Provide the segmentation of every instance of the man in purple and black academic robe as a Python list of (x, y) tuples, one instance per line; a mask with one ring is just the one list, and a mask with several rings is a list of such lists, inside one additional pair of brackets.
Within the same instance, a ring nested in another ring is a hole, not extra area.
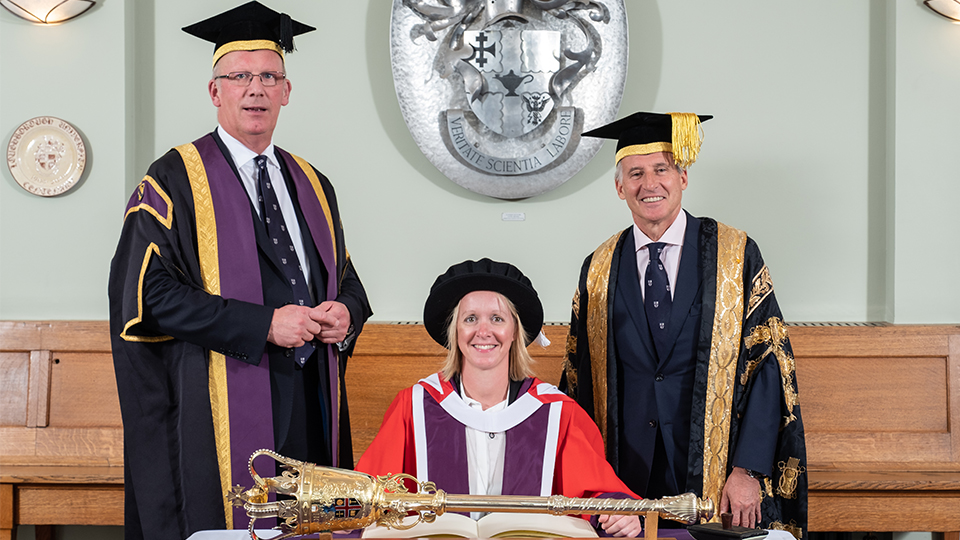
[(125, 492), (125, 534), (127, 538), (185, 538), (200, 530), (247, 527), (243, 509), (232, 509), (226, 496), (233, 485), (250, 485), (249, 457), (256, 449), (269, 448), (294, 459), (351, 468), (352, 451), (344, 383), (345, 364), (371, 308), (346, 249), (336, 197), (329, 181), (306, 161), (274, 146), (272, 136), (281, 107), (288, 103), (291, 85), (284, 72), (283, 53), (292, 50), (292, 36), (314, 29), (253, 2), (184, 29), (215, 44), (214, 76), (207, 86), (220, 123), (214, 132), (172, 150), (153, 163), (129, 201), (109, 281), (111, 338), (124, 428)]

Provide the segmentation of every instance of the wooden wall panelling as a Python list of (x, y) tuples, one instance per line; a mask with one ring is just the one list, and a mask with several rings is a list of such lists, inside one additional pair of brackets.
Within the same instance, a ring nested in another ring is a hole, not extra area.
[(27, 410), (27, 427), (47, 427), (49, 420), (50, 382), (50, 370), (53, 359), (51, 350), (35, 350), (30, 352), (29, 383)]
[(19, 522), (37, 525), (123, 525), (123, 490), (111, 485), (72, 485), (46, 486), (28, 485), (18, 488), (19, 505)]
[(14, 512), (15, 512), (13, 484), (3, 483), (0, 486), (0, 540), (11, 540), (12, 532), (15, 522)]
[(906, 492), (894, 491), (889, 492), (861, 490), (817, 493), (809, 498), (809, 520), (808, 527), (810, 531), (846, 531), (850, 532), (867, 531), (907, 532), (912, 531), (956, 531), (960, 526), (960, 505), (955, 491)]
[(891, 326), (887, 327), (847, 327), (791, 328), (792, 344), (795, 351), (800, 400), (803, 412), (810, 469), (828, 471), (839, 468), (869, 470), (891, 466), (901, 469), (960, 470), (960, 414), (957, 409), (960, 393), (956, 371), (960, 362), (956, 345), (951, 346), (959, 330), (954, 326)]
[[(946, 530), (945, 540), (960, 540), (956, 529), (960, 516), (960, 327), (944, 325), (872, 327), (790, 327), (807, 437), (810, 490), (810, 531), (894, 530)], [(45, 524), (83, 523), (114, 524), (122, 523), (122, 431), (106, 322), (0, 322), (0, 366), (6, 391), (0, 394), (0, 478), (0, 540), (10, 532), (11, 522)], [(397, 392), (439, 369), (446, 351), (431, 340), (421, 325), (370, 324), (365, 327), (346, 372), (355, 450), (357, 459), (378, 430), (383, 414)], [(564, 324), (543, 329), (552, 343), (546, 348), (531, 346), (539, 377), (551, 383), (559, 383), (567, 330)], [(50, 496), (63, 503), (65, 497), (98, 498), (99, 511), (80, 504), (55, 518), (43, 512)], [(18, 520), (13, 509), (13, 500), (30, 503)]]
[(27, 417), (30, 371), (30, 352), (12, 351), (3, 350), (0, 354), (0, 372), (3, 378), (3, 390), (0, 394), (0, 428), (7, 426), (23, 427), (27, 425)]

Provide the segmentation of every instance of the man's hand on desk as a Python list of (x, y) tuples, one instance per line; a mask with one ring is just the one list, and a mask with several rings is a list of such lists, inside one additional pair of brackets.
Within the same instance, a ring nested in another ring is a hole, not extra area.
[(642, 529), (640, 522), (639, 516), (633, 515), (601, 515), (598, 520), (605, 532), (614, 536), (623, 537), (637, 537), (640, 533)]
[(732, 525), (753, 528), (761, 521), (760, 494), (760, 487), (759, 480), (748, 475), (746, 470), (740, 467), (734, 467), (733, 471), (726, 481), (722, 494), (720, 508), (721, 513), (731, 512), (732, 516)]

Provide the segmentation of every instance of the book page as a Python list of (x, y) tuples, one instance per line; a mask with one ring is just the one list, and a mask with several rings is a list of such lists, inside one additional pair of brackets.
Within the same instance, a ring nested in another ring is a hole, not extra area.
[(533, 537), (537, 538), (560, 537), (580, 538), (597, 537), (598, 535), (588, 521), (574, 516), (558, 516), (550, 514), (535, 513), (492, 513), (485, 516), (478, 521), (479, 538), (509, 537)]
[[(476, 521), (464, 515), (453, 513), (446, 513), (438, 517), (433, 523), (421, 523), (407, 530), (401, 530), (373, 525), (365, 528), (362, 534), (362, 538), (415, 538), (444, 537), (480, 538), (511, 537), (546, 538), (557, 537), (586, 538), (599, 536), (586, 520), (572, 516), (557, 516), (549, 514), (509, 513), (491, 513)], [(404, 524), (414, 523), (416, 516), (406, 516), (402, 522)]]

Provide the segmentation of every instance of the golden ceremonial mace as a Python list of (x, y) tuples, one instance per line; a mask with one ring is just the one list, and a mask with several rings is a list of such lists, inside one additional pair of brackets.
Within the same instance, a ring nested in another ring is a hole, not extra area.
[[(399, 529), (407, 529), (421, 522), (432, 522), (445, 512), (511, 512), (563, 514), (608, 514), (637, 515), (655, 511), (665, 518), (691, 524), (712, 518), (714, 513), (713, 500), (699, 498), (692, 493), (658, 499), (608, 499), (570, 498), (558, 495), (546, 497), (528, 496), (468, 495), (449, 494), (437, 489), (433, 482), (421, 482), (406, 473), (376, 477), (360, 472), (316, 465), (287, 458), (269, 450), (259, 450), (250, 455), (249, 468), (255, 484), (249, 491), (237, 485), (227, 495), (234, 506), (243, 506), (251, 520), (248, 529), (253, 540), (259, 540), (253, 529), (256, 520), (263, 518), (279, 518), (281, 534), (269, 540), (281, 540), (295, 536), (360, 528), (374, 524)], [(284, 466), (282, 476), (262, 478), (253, 467), (253, 459), (263, 455), (271, 457)], [(412, 524), (401, 524), (401, 519), (415, 511), (419, 516)], [(292, 498), (268, 502), (270, 492), (286, 495)], [(417, 485), (417, 490), (410, 493), (404, 482), (409, 481)]]

